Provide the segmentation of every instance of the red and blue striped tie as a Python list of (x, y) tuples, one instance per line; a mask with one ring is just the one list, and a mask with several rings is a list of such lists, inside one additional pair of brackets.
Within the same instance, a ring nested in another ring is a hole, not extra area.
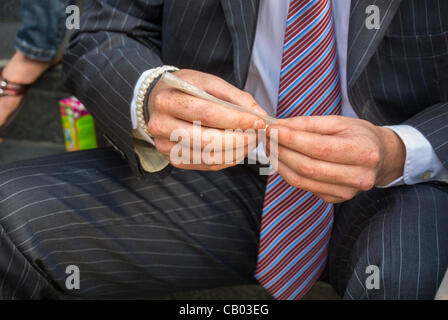
[[(309, 192), (289, 186), (277, 173), (268, 177), (262, 218), (257, 267), (255, 277), (276, 299), (300, 299), (306, 294), (321, 274), (325, 266), (329, 239), (333, 220), (333, 206), (325, 202)], [(331, 0), (291, 0), (287, 20), (282, 63), (277, 114), (278, 118), (302, 116), (340, 114), (341, 106), (341, 93), (337, 59), (337, 49)]]

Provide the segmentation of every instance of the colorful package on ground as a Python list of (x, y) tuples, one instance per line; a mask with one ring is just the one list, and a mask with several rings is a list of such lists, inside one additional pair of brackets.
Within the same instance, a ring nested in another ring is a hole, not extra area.
[(78, 99), (74, 97), (68, 98), (60, 101), (60, 110), (65, 141), (66, 149), (68, 151), (76, 151), (97, 148), (97, 141), (94, 120), (85, 107)]

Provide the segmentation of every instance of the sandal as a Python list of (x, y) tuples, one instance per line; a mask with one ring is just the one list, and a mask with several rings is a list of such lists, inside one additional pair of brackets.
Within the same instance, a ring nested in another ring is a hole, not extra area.
[[(0, 98), (8, 96), (24, 96), (33, 84), (22, 84), (13, 82), (8, 80), (2, 76), (3, 70), (5, 68), (0, 68)], [(13, 113), (9, 117), (7, 121), (4, 125), (0, 126), (0, 131), (5, 130), (12, 122), (17, 116), (20, 112), (24, 104), (23, 98), (21, 102)]]

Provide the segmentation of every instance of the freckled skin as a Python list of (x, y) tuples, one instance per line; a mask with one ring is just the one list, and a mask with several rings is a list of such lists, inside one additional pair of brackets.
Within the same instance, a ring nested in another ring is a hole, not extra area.
[[(150, 119), (148, 125), (148, 130), (153, 136), (159, 151), (170, 160), (171, 151), (179, 141), (170, 141), (171, 131), (178, 129), (183, 129), (190, 134), (190, 157), (208, 147), (216, 141), (215, 149), (218, 154), (216, 158), (220, 164), (214, 162), (195, 164), (173, 164), (175, 167), (194, 170), (219, 170), (236, 165), (250, 152), (249, 146), (256, 147), (257, 129), (264, 129), (265, 125), (258, 117), (245, 113), (237, 111), (196, 98), (174, 89), (160, 80), (153, 89), (149, 98), (149, 106)], [(181, 70), (174, 73), (179, 77), (219, 98), (257, 111), (266, 115), (264, 110), (257, 104), (251, 95), (237, 88), (215, 76), (191, 70)], [(205, 139), (199, 136), (200, 150), (194, 150), (193, 138), (197, 138), (193, 129), (194, 121), (200, 121), (203, 129), (201, 135), (207, 129), (214, 130), (212, 135), (221, 139)], [(225, 155), (229, 152), (234, 155), (231, 162), (225, 162)], [(246, 134), (250, 128), (254, 132)], [(226, 133), (226, 129), (235, 130)]]
[(268, 136), (271, 129), (277, 129), (279, 148), (278, 152), (279, 162), (278, 172), (293, 186), (312, 192), (327, 202), (337, 203), (349, 200), (361, 192), (370, 190), (375, 186), (387, 185), (398, 178), (403, 174), (406, 151), (401, 139), (390, 129), (375, 126), (366, 121), (338, 116), (331, 116), (319, 117), (300, 117), (282, 120), (278, 125), (269, 127)]
[[(267, 131), (267, 151), (270, 152), (270, 132), (274, 129), (278, 130), (278, 145), (276, 157), (278, 157), (278, 172), (287, 182), (295, 187), (312, 192), (327, 202), (337, 203), (349, 200), (361, 192), (369, 190), (375, 186), (387, 185), (403, 174), (406, 151), (401, 139), (390, 129), (375, 126), (367, 121), (337, 116), (301, 117), (279, 120), (278, 124), (270, 126)], [(258, 117), (230, 109), (190, 96), (159, 81), (151, 93), (149, 101), (150, 118), (147, 129), (154, 137), (158, 150), (176, 167), (184, 169), (214, 171), (233, 166), (240, 162), (256, 145), (258, 129), (265, 130), (265, 124)], [(174, 74), (218, 98), (267, 114), (255, 101), (251, 95), (240, 90), (216, 76), (191, 70), (180, 70)], [(178, 147), (177, 143), (186, 144), (187, 163), (173, 163), (173, 148)], [(177, 129), (184, 129), (191, 139), (186, 141), (170, 141), (170, 134)], [(194, 121), (201, 121), (202, 129), (199, 134), (192, 129)], [(200, 142), (198, 150), (194, 149), (194, 139)], [(194, 165), (192, 159), (201, 159), (200, 163)], [(248, 129), (252, 129), (253, 133), (242, 136)], [(231, 161), (226, 163), (226, 155), (231, 154)], [(203, 136), (207, 129), (213, 131)], [(226, 133), (225, 128), (234, 130)], [(228, 138), (232, 143), (225, 143)], [(204, 157), (204, 149), (208, 152)]]

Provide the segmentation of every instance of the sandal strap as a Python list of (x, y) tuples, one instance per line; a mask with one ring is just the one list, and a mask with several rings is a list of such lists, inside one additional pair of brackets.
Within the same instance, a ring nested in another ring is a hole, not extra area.
[(10, 81), (2, 76), (3, 70), (5, 68), (0, 68), (0, 97), (5, 96), (19, 96), (23, 95), (28, 91), (31, 86), (31, 84), (22, 84)]

